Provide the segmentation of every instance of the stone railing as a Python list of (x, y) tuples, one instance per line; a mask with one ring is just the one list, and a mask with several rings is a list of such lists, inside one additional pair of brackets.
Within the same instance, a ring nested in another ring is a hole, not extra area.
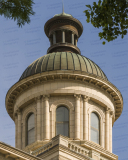
[[(71, 142), (73, 141), (71, 140), (67, 137), (60, 135), (55, 136), (57, 137), (52, 138), (50, 142), (49, 142), (43, 146), (32, 152), (30, 153), (35, 156), (36, 156), (47, 151), (53, 147), (58, 145), (66, 147), (71, 151), (75, 152), (86, 157), (91, 160), (92, 159), (97, 156), (100, 158), (98, 159), (114, 160), (118, 160), (118, 156), (106, 150), (102, 147), (101, 146), (90, 141), (75, 141)], [(93, 158), (90, 158), (91, 157)]]
[(88, 150), (83, 147), (81, 147), (81, 146), (74, 143), (69, 140), (70, 139), (61, 135), (59, 135), (53, 138), (52, 139), (50, 142), (36, 150), (32, 152), (32, 155), (36, 156), (48, 150), (56, 145), (62, 145), (69, 148), (71, 150), (83, 155), (88, 156), (89, 156), (89, 150)]
[(71, 150), (84, 155), (89, 156), (89, 150), (86, 149), (74, 143), (69, 141), (68, 144), (68, 148)]

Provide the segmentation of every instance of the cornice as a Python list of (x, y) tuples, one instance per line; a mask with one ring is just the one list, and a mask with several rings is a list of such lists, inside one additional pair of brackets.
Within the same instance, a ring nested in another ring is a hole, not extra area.
[(6, 104), (6, 108), (8, 113), (13, 120), (13, 115), (14, 105), (15, 101), (19, 95), (32, 87), (40, 84), (58, 80), (66, 80), (70, 81), (71, 80), (75, 81), (79, 83), (85, 83), (91, 85), (93, 85), (97, 87), (105, 92), (109, 94), (113, 101), (115, 106), (115, 120), (117, 120), (121, 114), (123, 109), (123, 99), (121, 94), (119, 90), (110, 82), (98, 76), (92, 74), (84, 73), (80, 71), (66, 71), (60, 70), (62, 71), (54, 71), (37, 74), (28, 77), (18, 82), (11, 87), (7, 93), (5, 102)]
[(8, 154), (10, 158), (12, 155), (13, 159), (15, 156), (15, 160), (17, 158), (27, 160), (29, 159), (34, 160), (41, 160), (41, 158), (35, 157), (35, 156), (25, 152), (19, 149), (18, 149), (6, 144), (7, 143), (0, 142), (0, 152), (6, 154)]
[(66, 16), (56, 16), (58, 17), (54, 17), (50, 19), (46, 22), (44, 27), (45, 33), (47, 36), (48, 38), (49, 36), (49, 32), (52, 26), (58, 24), (63, 23), (68, 24), (75, 27), (75, 29), (76, 27), (79, 33), (79, 37), (80, 37), (83, 31), (83, 26), (80, 21), (75, 18)]

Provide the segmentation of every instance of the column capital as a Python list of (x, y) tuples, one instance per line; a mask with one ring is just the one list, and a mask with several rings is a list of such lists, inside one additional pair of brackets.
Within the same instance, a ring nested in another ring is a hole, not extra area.
[(50, 96), (51, 95), (43, 95), (44, 100), (48, 100)]
[(35, 96), (35, 101), (40, 101), (42, 96), (41, 95), (36, 97)]
[(19, 118), (18, 117), (17, 111), (14, 115), (15, 118)]
[(112, 111), (110, 111), (110, 117), (113, 117), (114, 116), (114, 112)]
[(106, 113), (109, 113), (110, 112), (110, 108), (107, 107), (106, 109)]
[(74, 97), (77, 99), (81, 98), (81, 95), (79, 94), (74, 94)]
[(21, 115), (21, 109), (17, 109), (16, 112), (17, 115)]
[(90, 99), (91, 98), (85, 95), (83, 95), (83, 98), (84, 102), (88, 102)]

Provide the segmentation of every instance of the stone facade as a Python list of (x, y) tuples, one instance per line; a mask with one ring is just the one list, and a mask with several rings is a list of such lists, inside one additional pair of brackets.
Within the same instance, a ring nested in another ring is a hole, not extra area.
[[(17, 117), (19, 117), (19, 123), (20, 127), (18, 132), (19, 134), (19, 138), (17, 135), (16, 140), (17, 144), (16, 147), (23, 149), (25, 148), (26, 130), (25, 132), (26, 124), (26, 118), (29, 113), (34, 113), (35, 117), (35, 136), (36, 142), (41, 143), (45, 143), (45, 141), (49, 140), (55, 136), (56, 136), (55, 130), (56, 114), (56, 108), (61, 105), (66, 106), (69, 110), (70, 114), (69, 127), (70, 132), (69, 137), (70, 139), (81, 140), (90, 140), (90, 114), (95, 111), (99, 115), (100, 121), (100, 145), (108, 150), (112, 153), (112, 147), (111, 149), (112, 143), (112, 136), (111, 129), (114, 122), (114, 115), (110, 113), (115, 113), (114, 103), (109, 95), (109, 94), (103, 92), (103, 90), (97, 87), (91, 85), (86, 85), (83, 83), (78, 85), (77, 81), (61, 81), (53, 82), (46, 82), (43, 84), (35, 86), (28, 90), (29, 91), (24, 92), (18, 97), (14, 107), (16, 118), (16, 132), (18, 129)], [(39, 95), (41, 89), (43, 93), (49, 92), (49, 95)], [(47, 104), (48, 110), (44, 110)], [(82, 92), (84, 94), (74, 94)], [(24, 106), (20, 105), (24, 102)], [(54, 92), (59, 92), (59, 95)], [(54, 91), (52, 93), (52, 88)], [(27, 101), (32, 101), (30, 102)], [(21, 126), (22, 123), (22, 128)]]

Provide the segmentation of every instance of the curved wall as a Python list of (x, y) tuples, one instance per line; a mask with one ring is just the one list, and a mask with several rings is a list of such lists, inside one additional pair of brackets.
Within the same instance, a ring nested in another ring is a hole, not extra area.
[[(16, 129), (16, 147), (27, 150), (34, 150), (39, 147), (49, 142), (50, 139), (56, 136), (56, 108), (61, 105), (66, 106), (69, 110), (69, 137), (71, 141), (77, 142), (87, 140), (91, 141), (90, 132), (90, 123), (91, 125), (90, 118), (91, 112), (95, 112), (98, 114), (100, 121), (100, 145), (110, 151), (112, 151), (112, 118), (114, 120), (114, 116), (111, 116), (115, 111), (113, 102), (110, 96), (103, 90), (93, 85), (89, 84), (75, 82), (71, 80), (69, 81), (64, 80), (60, 81), (59, 79), (55, 81), (48, 82), (35, 86), (34, 86), (29, 89), (25, 91), (17, 98), (15, 102), (14, 109)], [(27, 135), (26, 128), (26, 119), (27, 115), (31, 112), (35, 114), (35, 143), (30, 145), (26, 146), (26, 139)], [(109, 115), (107, 115), (109, 109)]]

